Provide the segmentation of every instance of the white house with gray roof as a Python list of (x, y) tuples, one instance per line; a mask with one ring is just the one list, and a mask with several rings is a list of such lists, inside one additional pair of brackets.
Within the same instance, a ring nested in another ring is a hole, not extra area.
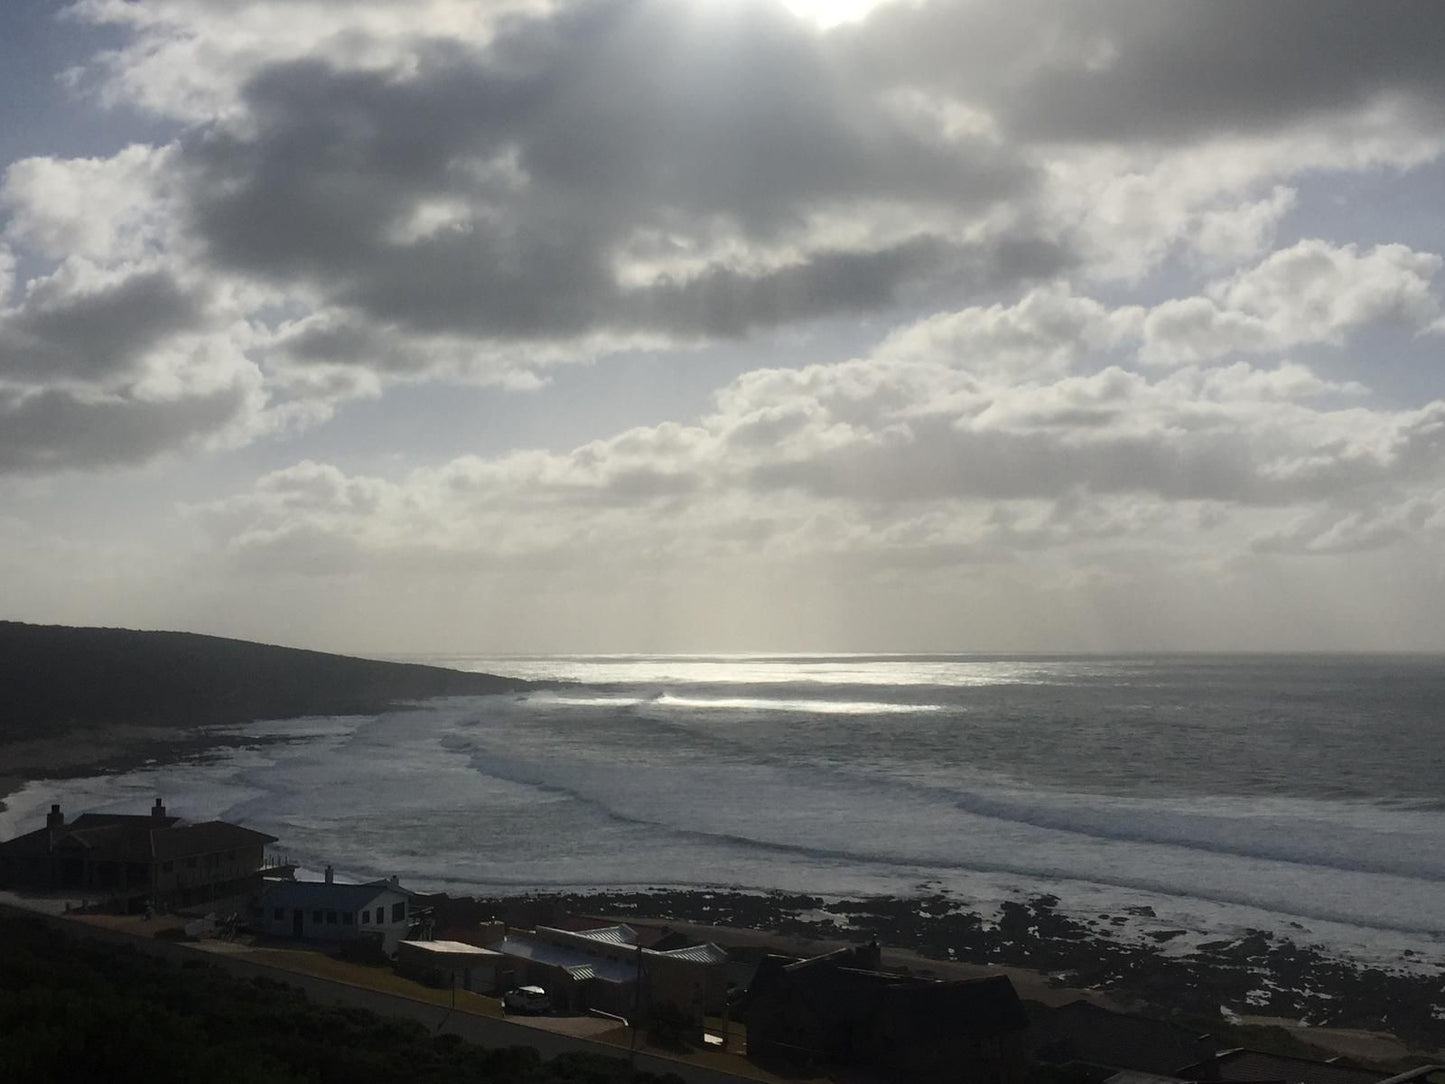
[(255, 924), (260, 931), (271, 936), (335, 941), (380, 937), (384, 953), (392, 954), (401, 940), (405, 939), (412, 924), (412, 892), (400, 886), (396, 878), (361, 884), (335, 883), (328, 868), (325, 881), (284, 881), (268, 886), (261, 896), (259, 919)]

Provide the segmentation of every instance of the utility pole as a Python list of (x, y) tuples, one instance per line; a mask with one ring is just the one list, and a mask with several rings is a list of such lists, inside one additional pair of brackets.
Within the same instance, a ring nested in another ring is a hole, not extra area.
[(638, 1029), (640, 1025), (640, 1008), (642, 992), (642, 946), (640, 942), (636, 947), (636, 971), (634, 987), (634, 1000), (629, 1050), (629, 1064), (635, 1069), (635, 1058)]

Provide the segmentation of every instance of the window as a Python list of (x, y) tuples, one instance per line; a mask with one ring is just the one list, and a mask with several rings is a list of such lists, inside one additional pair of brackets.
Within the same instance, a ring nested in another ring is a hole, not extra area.
[(284, 908), (273, 908), (273, 920), (280, 921), (284, 920)]
[(354, 925), (354, 916), (350, 911), (341, 913), (341, 921), (343, 925)]
[(174, 861), (165, 861), (162, 865), (162, 871), (168, 873), (173, 871), (174, 867)]
[(337, 912), (333, 910), (326, 910), (326, 923), (333, 925), (337, 924)]
[(364, 925), (370, 923), (370, 917), (371, 913), (369, 909), (361, 911), (360, 922)]
[(185, 860), (185, 868), (194, 869), (197, 865), (197, 857), (190, 857)]
[(404, 901), (396, 903), (392, 906), (391, 919), (392, 922), (400, 922), (404, 920), (406, 916), (406, 904)]
[(322, 924), (324, 919), (323, 912), (320, 910), (314, 910), (312, 913), (312, 922), (314, 925), (318, 925)]

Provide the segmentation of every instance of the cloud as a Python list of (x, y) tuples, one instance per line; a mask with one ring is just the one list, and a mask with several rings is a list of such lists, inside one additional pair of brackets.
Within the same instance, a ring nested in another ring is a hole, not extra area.
[(1144, 311), (1133, 306), (1111, 311), (1095, 300), (1074, 295), (1066, 287), (1054, 286), (1032, 290), (1018, 304), (975, 307), (939, 315), (895, 331), (877, 348), (880, 355), (904, 359), (951, 359), (956, 365), (1014, 381), (1042, 375), (1057, 375), (1067, 372), (1079, 358), (1110, 350), (1129, 338), (1137, 337), (1137, 325)]
[[(1249, 42), (1237, 49), (1240, 21), (1222, 10), (1167, 12), (1134, 1), (1010, 9), (948, 1), (882, 4), (862, 20), (824, 31), (773, 3), (692, 4), (662, 0), (389, 4), (377, 0), (81, 1), (68, 17), (117, 27), (121, 41), (77, 76), (81, 90), (176, 122), (172, 140), (96, 158), (34, 157), (11, 165), (2, 190), (4, 245), (19, 255), (24, 279), (0, 317), (0, 373), (12, 402), (175, 406), (174, 450), (305, 428), (398, 382), (461, 381), (537, 389), (551, 366), (640, 350), (677, 352), (833, 321), (871, 338), (905, 313), (939, 312), (891, 336), (848, 377), (908, 405), (900, 416), (832, 414), (841, 390), (809, 403), (769, 377), (778, 399), (709, 433), (716, 448), (789, 447), (797, 457), (746, 464), (755, 484), (821, 491), (861, 486), (894, 493), (1053, 494), (1059, 486), (1192, 495), (1270, 487), (1254, 451), (1158, 407), (1169, 383), (1127, 376), (1137, 363), (1185, 366), (1315, 344), (1343, 345), (1358, 328), (1393, 320), (1418, 328), (1440, 317), (1431, 284), (1439, 258), (1404, 246), (1309, 241), (1267, 254), (1307, 172), (1412, 167), (1439, 155), (1440, 76), (1425, 61), (1435, 30), (1394, 26), (1341, 7), (1336, 28), (1286, 10), (1248, 13)], [(575, 490), (582, 499), (738, 483), (698, 463), (616, 465)], [(1133, 303), (1119, 292), (1167, 268), (1189, 277), (1172, 300)], [(199, 399), (244, 384), (235, 413), (195, 411)], [(1249, 377), (1287, 385), (1286, 364)], [(41, 452), (11, 462), (66, 462)]]
[(108, 158), (81, 158), (31, 157), (14, 162), (5, 169), (0, 189), (0, 210), (8, 214), (3, 234), (14, 245), (53, 259), (82, 258), (94, 262), (138, 260), (155, 255), (169, 235), (174, 211), (167, 198), (172, 149), (135, 144)]
[(1277, 184), (1268, 196), (1233, 207), (1207, 210), (1200, 213), (1191, 240), (1191, 247), (1207, 266), (1236, 265), (1262, 255), (1271, 247), (1280, 220), (1297, 205), (1297, 190)]
[[(884, 306), (907, 284), (952, 269), (957, 247), (988, 251), (935, 225), (941, 216), (977, 213), (1028, 188), (1029, 173), (1014, 156), (985, 140), (942, 140), (917, 131), (831, 75), (815, 35), (760, 8), (729, 15), (679, 4), (590, 4), (548, 20), (520, 20), (479, 52), (451, 42), (422, 48), (407, 72), (343, 69), (309, 58), (261, 67), (241, 89), (239, 117), (189, 139), (179, 150), (190, 225), (213, 263), (234, 272), (305, 285), (339, 306), (425, 334), (466, 334), (485, 340), (569, 338), (605, 330), (727, 337), (788, 321)], [(816, 211), (866, 203), (918, 208), (913, 229), (843, 247), (809, 225)]]
[(11, 311), (0, 311), (0, 381), (55, 382), (70, 380), (101, 381), (133, 373), (157, 347), (175, 334), (197, 329), (205, 322), (204, 299), (182, 288), (166, 269), (141, 270), (120, 277), (102, 274), (76, 261), (46, 279), (33, 281), (22, 303)]
[(1172, 364), (1204, 360), (1235, 352), (1272, 352), (1308, 344), (1342, 345), (1349, 332), (1372, 323), (1395, 322), (1420, 331), (1429, 326), (1440, 312), (1440, 302), (1432, 291), (1432, 279), (1443, 263), (1439, 255), (1414, 251), (1402, 244), (1380, 245), (1362, 253), (1354, 244), (1338, 246), (1313, 238), (1275, 252), (1255, 266), (1209, 285), (1205, 295), (1165, 302), (1153, 308), (1144, 319), (1142, 357), (1146, 362)]
[(158, 454), (200, 443), (244, 421), (254, 409), (254, 389), (239, 380), (229, 386), (174, 398), (146, 398), (134, 392), (97, 396), (55, 389), (20, 392), (0, 389), (0, 472), (35, 473), (69, 469), (101, 468), (145, 462)]
[[(1000, 6), (936, 0), (884, 6), (850, 33), (858, 66), (879, 81), (928, 85), (966, 99), (986, 98), (996, 105), (1005, 128), (1022, 137), (1069, 142), (1135, 141), (1179, 145), (1230, 135), (1277, 131), (1326, 115), (1360, 110), (1385, 97), (1399, 97), (1425, 113), (1445, 103), (1445, 81), (1435, 60), (1445, 43), (1445, 32), (1428, 0), (1402, 4), (1388, 20), (1343, 0), (1315, 3), (1305, 0), (1245, 7), (1206, 5), (1180, 13), (1142, 0), (1105, 0), (1062, 7), (1042, 0)], [(958, 63), (957, 46), (963, 41), (972, 63)]]
[[(896, 569), (1010, 561), (1025, 552), (1118, 553), (1120, 547), (1154, 547), (1216, 561), (1221, 545), (1243, 554), (1264, 552), (1283, 518), (1347, 505), (1362, 525), (1373, 512), (1441, 487), (1445, 445), (1445, 403), (1395, 411), (1362, 405), (1363, 387), (1321, 378), (1304, 365), (1184, 367), (1153, 378), (1112, 365), (1085, 372), (1077, 341), (1108, 347), (1137, 319), (1058, 291), (1036, 291), (1014, 306), (977, 308), (933, 317), (888, 336), (874, 353), (847, 362), (748, 372), (718, 392), (714, 410), (694, 424), (639, 427), (559, 453), (521, 451), (491, 458), (466, 456), (395, 479), (349, 476), (334, 465), (306, 463), (266, 476), (252, 490), (195, 509), (249, 566), (309, 554), (296, 568), (419, 567), (435, 560), (472, 567), (572, 558), (595, 568), (595, 552), (637, 574), (653, 559), (690, 563), (729, 559), (857, 561)], [(1376, 545), (1408, 536), (1418, 517), (1376, 534)]]

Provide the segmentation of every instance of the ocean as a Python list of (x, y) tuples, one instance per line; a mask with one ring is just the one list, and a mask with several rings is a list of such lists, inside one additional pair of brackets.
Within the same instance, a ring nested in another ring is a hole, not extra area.
[(276, 849), (311, 871), (332, 863), (344, 879), (397, 875), (416, 888), (489, 894), (641, 887), (775, 889), (833, 897), (947, 895), (989, 914), (1005, 900), (1050, 893), (1071, 913), (1125, 915), (1130, 935), (1183, 928), (1170, 952), (1246, 928), (1276, 931), (1353, 959), (1393, 963), (1445, 959), (1445, 659), (1421, 657), (1302, 656), (996, 657), (938, 655), (456, 657), (414, 660), (547, 682), (545, 691), (433, 701), (378, 716), (272, 721), (240, 729), (266, 743), (104, 777), (33, 783), (7, 801), (0, 836), (35, 825), (51, 800), (68, 809), (144, 810), (158, 794), (181, 816), (229, 818), (280, 837)]

